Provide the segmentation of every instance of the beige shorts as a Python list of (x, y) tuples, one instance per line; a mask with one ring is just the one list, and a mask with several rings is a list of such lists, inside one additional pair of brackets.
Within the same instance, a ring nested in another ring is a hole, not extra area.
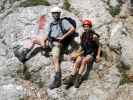
[(56, 56), (59, 57), (60, 55), (60, 47), (58, 46), (53, 46), (52, 49), (51, 54), (52, 56)]

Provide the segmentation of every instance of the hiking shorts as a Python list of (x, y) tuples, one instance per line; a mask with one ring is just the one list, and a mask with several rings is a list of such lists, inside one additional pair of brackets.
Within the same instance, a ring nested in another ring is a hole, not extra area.
[(85, 54), (81, 55), (81, 59), (83, 59), (85, 56), (88, 60), (89, 59), (90, 62), (93, 62), (95, 60), (94, 53), (90, 53), (92, 54)]
[(55, 56), (59, 57), (60, 55), (60, 46), (54, 45), (53, 46), (51, 52), (52, 57), (53, 56)]

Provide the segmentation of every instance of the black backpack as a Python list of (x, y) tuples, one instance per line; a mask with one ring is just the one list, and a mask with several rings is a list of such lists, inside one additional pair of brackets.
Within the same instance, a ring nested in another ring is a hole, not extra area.
[(76, 21), (70, 17), (65, 17), (60, 20), (64, 20), (64, 19), (68, 21), (69, 23), (70, 21), (70, 25), (71, 23), (73, 27), (76, 28)]
[[(76, 21), (70, 17), (63, 17), (65, 18), (61, 18), (59, 22), (59, 26), (60, 26), (62, 33), (66, 33), (68, 31), (64, 29), (62, 23), (63, 20), (67, 20), (75, 29), (76, 27)], [(64, 47), (68, 47), (68, 46), (73, 39), (78, 36), (78, 34), (75, 30), (73, 33), (64, 39), (64, 41), (62, 41), (62, 43)], [(50, 26), (50, 31), (48, 35), (48, 37), (53, 39), (51, 36), (52, 27), (53, 23), (51, 23)], [(55, 38), (55, 40), (56, 40), (56, 39)]]

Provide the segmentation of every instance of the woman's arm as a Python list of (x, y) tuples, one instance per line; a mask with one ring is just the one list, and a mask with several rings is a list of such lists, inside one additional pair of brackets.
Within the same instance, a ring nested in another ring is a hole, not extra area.
[(101, 46), (99, 42), (99, 37), (96, 42), (98, 46), (97, 52), (96, 55), (97, 53), (96, 57), (96, 61), (97, 63), (100, 62), (101, 49)]

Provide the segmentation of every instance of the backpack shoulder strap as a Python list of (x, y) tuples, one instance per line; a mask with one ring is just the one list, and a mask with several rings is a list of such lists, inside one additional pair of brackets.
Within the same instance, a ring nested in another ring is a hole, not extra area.
[(92, 30), (93, 34), (95, 34), (99, 39), (100, 35), (98, 34), (93, 30)]
[(63, 27), (63, 24), (62, 23), (65, 18), (61, 18), (59, 22), (59, 26), (63, 34), (66, 32)]
[(52, 29), (53, 23), (50, 23), (50, 28), (49, 26), (50, 29), (48, 34), (48, 38), (52, 37), (51, 36)]

